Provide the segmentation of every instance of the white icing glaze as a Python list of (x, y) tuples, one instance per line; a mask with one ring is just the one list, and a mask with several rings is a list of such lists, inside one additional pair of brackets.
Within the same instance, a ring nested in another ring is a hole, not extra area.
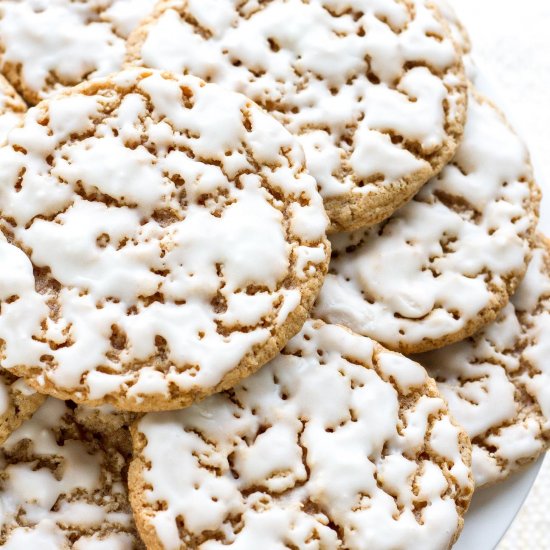
[(17, 379), (13, 384), (12, 386), (15, 390), (16, 391), (23, 394), (23, 395), (28, 396), (35, 395), (36, 391), (25, 383), (23, 379)]
[[(316, 179), (325, 198), (357, 193), (387, 192), (387, 185), (428, 167), (427, 155), (439, 151), (448, 140), (445, 125), (456, 122), (456, 100), (463, 95), (458, 91), (456, 74), (458, 57), (448, 31), (425, 1), (414, 0), (409, 7), (398, 0), (354, 2), (347, 0), (278, 0), (267, 2), (239, 2), (235, 0), (171, 0), (160, 3), (154, 21), (137, 30), (138, 50), (131, 53), (133, 63), (197, 75), (243, 93), (268, 109), (299, 138), (305, 150), (309, 170)], [(418, 144), (420, 154), (415, 154), (405, 146), (406, 142)], [(387, 133), (402, 137), (402, 143), (392, 143)], [(445, 113), (444, 102), (454, 107)]]
[[(21, 379), (15, 379), (0, 367), (0, 422), (2, 430), (0, 441), (6, 438), (13, 429), (34, 410), (40, 405), (40, 400), (36, 398), (36, 392), (32, 389)], [(2, 268), (0, 272), (0, 319), (6, 315), (13, 319), (14, 308), (19, 314), (24, 313), (17, 305), (13, 305), (14, 296), (28, 287), (23, 266), (26, 260), (24, 254), (13, 246), (8, 244), (3, 234), (0, 233), (0, 264)], [(8, 350), (5, 348), (0, 354), (0, 361), (4, 358)], [(27, 398), (32, 399), (33, 406), (28, 403), (24, 407), (24, 402)], [(3, 84), (0, 77), (0, 103), (1, 100)], [(18, 339), (17, 331), (13, 331), (14, 340)], [(4, 138), (0, 131), (0, 142)], [(11, 267), (16, 267), (13, 272)]]
[(8, 132), (13, 128), (17, 126), (22, 122), (23, 114), (27, 110), (27, 106), (4, 77), (0, 74), (0, 144), (4, 144), (7, 138)]
[[(261, 548), (367, 548), (372, 550), (402, 548), (447, 548), (460, 522), (454, 498), (468, 493), (471, 484), (469, 470), (459, 449), (459, 429), (450, 422), (442, 398), (426, 395), (427, 374), (419, 365), (341, 327), (326, 325), (319, 321), (307, 321), (300, 334), (291, 340), (280, 356), (228, 393), (218, 394), (179, 412), (149, 413), (136, 425), (146, 444), (140, 454), (148, 466), (133, 481), (130, 490), (143, 491), (143, 520), (153, 529), (159, 545), (168, 550), (182, 547), (176, 521), (179, 517), (190, 540), (201, 535), (207, 538), (195, 548), (211, 550), (228, 546), (238, 549)], [(428, 502), (416, 519), (413, 510), (417, 502)], [(439, 461), (451, 470), (451, 476), (446, 477)], [(410, 406), (404, 407), (402, 397), (411, 396)], [(424, 450), (435, 459), (419, 457)]]
[[(117, 550), (129, 550), (136, 541), (133, 530), (133, 519), (127, 503), (124, 510), (115, 500), (120, 502), (125, 489), (104, 466), (105, 457), (103, 452), (69, 434), (73, 423), (72, 412), (63, 402), (49, 398), (31, 420), (27, 421), (7, 439), (0, 454), (0, 467), (2, 474), (0, 497), (0, 519), (2, 547), (11, 550), (25, 550), (29, 548), (61, 549), (72, 548), (83, 550), (106, 548)], [(21, 453), (22, 444), (27, 446), (23, 459), (16, 459)], [(81, 529), (91, 534), (75, 536)], [(110, 455), (113, 460), (117, 451), (110, 449)]]
[[(461, 50), (466, 57), (468, 57), (471, 50), (471, 46), (470, 39), (467, 32), (451, 4), (446, 0), (431, 0), (435, 3), (451, 29), (453, 40), (460, 46)], [(464, 60), (466, 65), (467, 65), (466, 60)]]
[(157, 0), (100, 0), (102, 4), (107, 6), (100, 16), (102, 20), (110, 22), (116, 34), (125, 38), (133, 31), (144, 18), (150, 15)]
[[(327, 220), (314, 180), (304, 170), (302, 150), (288, 131), (244, 97), (191, 77), (173, 77), (153, 71), (131, 70), (103, 82), (104, 87), (121, 86), (121, 96), (73, 93), (54, 98), (29, 111), (23, 127), (11, 131), (9, 144), (0, 150), (0, 207), (17, 244), (31, 256), (4, 242), (0, 244), (7, 268), (0, 273), (6, 295), (21, 298), (5, 306), (0, 317), (0, 335), (6, 346), (3, 366), (7, 368), (41, 368), (45, 392), (52, 386), (75, 393), (75, 399), (103, 400), (108, 396), (139, 402), (146, 395), (171, 401), (171, 392), (214, 387), (253, 350), (262, 349), (301, 304), (313, 299), (302, 295), (305, 287), (323, 276), (329, 248), (324, 236)], [(32, 265), (47, 269), (62, 287), (42, 293), (36, 291)], [(123, 335), (121, 345), (114, 351), (111, 340), (115, 333)], [(185, 106), (182, 89), (192, 96), (192, 106)], [(160, 369), (153, 361), (165, 352)], [(53, 302), (59, 307), (55, 314), (49, 307)]]
[(51, 520), (45, 519), (32, 528), (26, 527), (21, 527), (14, 530), (10, 533), (2, 547), (8, 550), (27, 550), (30, 548), (39, 548), (42, 550), (53, 550), (68, 549), (68, 542), (64, 536), (62, 530)]
[(331, 239), (336, 254), (331, 264), (331, 270), (320, 295), (314, 315), (332, 322), (344, 324), (357, 332), (370, 336), (395, 349), (407, 350), (429, 345), (461, 331), (495, 300), (495, 288), (502, 294), (507, 292), (506, 279), (523, 272), (529, 253), (529, 235), (536, 222), (535, 208), (536, 200), (528, 183), (532, 177), (526, 149), (496, 110), (479, 96), (471, 95), (464, 139), (455, 158), (438, 177), (429, 182), (413, 200), (402, 208), (387, 223), (364, 230), (336, 235)]
[(20, 65), (19, 84), (22, 90), (29, 90), (29, 98), (44, 97), (52, 91), (66, 85), (74, 85), (86, 78), (106, 75), (121, 68), (125, 50), (124, 39), (153, 8), (154, 0), (81, 0), (77, 2), (70, 0), (2, 0), (0, 4), (0, 42), (3, 50), (0, 56), (0, 66), (4, 68)]
[(438, 387), (448, 403), (451, 414), (466, 430), (473, 442), (472, 464), (476, 485), (482, 485), (500, 480), (529, 460), (533, 460), (548, 446), (550, 423), (550, 283), (550, 254), (541, 242), (533, 254), (526, 276), (511, 301), (502, 311), (496, 321), (474, 336), (460, 343), (416, 357), (438, 381)]

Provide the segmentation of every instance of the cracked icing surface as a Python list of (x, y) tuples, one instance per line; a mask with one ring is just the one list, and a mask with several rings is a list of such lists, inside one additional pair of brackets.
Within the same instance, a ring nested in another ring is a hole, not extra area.
[(5, 143), (8, 132), (13, 128), (21, 123), (23, 116), (27, 109), (26, 104), (4, 77), (0, 74), (0, 144)]
[(194, 74), (245, 94), (269, 111), (298, 137), (305, 150), (309, 170), (318, 182), (334, 230), (351, 229), (381, 221), (405, 202), (452, 157), (462, 133), (465, 113), (466, 94), (458, 48), (453, 43), (449, 29), (430, 3), (417, 0), (405, 3), (399, 0), (286, 0), (257, 1), (217, 0), (161, 0), (153, 13), (129, 38), (128, 61), (133, 64)]
[(82, 85), (28, 111), (23, 127), (12, 131), (7, 145), (0, 149), (0, 204), (5, 235), (27, 253), (13, 247), (8, 250), (13, 263), (11, 298), (0, 316), (0, 338), (4, 343), (1, 365), (26, 378), (38, 391), (91, 404), (110, 403), (129, 410), (176, 408), (231, 385), (272, 358), (303, 323), (326, 272), (330, 246), (324, 235), (327, 221), (314, 179), (305, 172), (302, 150), (289, 132), (245, 97), (190, 77), (145, 70), (133, 70)]
[(156, 0), (0, 0), (0, 68), (25, 99), (33, 104), (61, 87), (74, 85), (89, 77), (102, 76), (120, 69), (124, 57), (126, 37), (153, 8)]
[(134, 525), (126, 488), (126, 458), (105, 438), (94, 437), (76, 422), (71, 408), (61, 401), (49, 398), (34, 416), (13, 433), (4, 444), (0, 453), (0, 545), (7, 550), (24, 550), (29, 548), (90, 550), (128, 550), (142, 547)]
[(407, 353), (426, 351), (463, 339), (494, 319), (515, 289), (527, 266), (538, 214), (539, 192), (534, 182), (527, 151), (496, 108), (476, 92), (472, 92), (464, 139), (453, 161), (410, 202), (386, 222), (369, 229), (336, 235), (332, 238), (333, 254), (330, 270), (313, 314), (327, 321), (344, 324), (356, 332), (372, 337), (391, 348)]
[(423, 367), (396, 353), (389, 352), (370, 339), (350, 333), (345, 328), (310, 320), (276, 359), (232, 390), (216, 395), (183, 411), (146, 414), (133, 428), (134, 459), (130, 467), (130, 498), (140, 533), (149, 548), (232, 548), (347, 549), (447, 548), (457, 536), (473, 489), (469, 471), (470, 449), (464, 433), (450, 421), (445, 404)]
[(534, 460), (549, 446), (550, 437), (550, 243), (541, 237), (523, 281), (509, 303), (500, 313), (496, 321), (469, 339), (446, 348), (414, 357), (421, 362), (437, 380), (439, 389), (447, 401), (452, 415), (468, 432), (473, 444), (472, 463), (475, 482), (479, 486), (501, 480), (520, 467)]

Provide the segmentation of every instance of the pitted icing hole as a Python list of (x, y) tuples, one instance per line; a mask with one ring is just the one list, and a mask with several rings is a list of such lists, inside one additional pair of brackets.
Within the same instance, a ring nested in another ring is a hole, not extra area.
[(426, 367), (437, 382), (439, 390), (448, 402), (450, 411), (466, 430), (473, 443), (472, 465), (476, 484), (480, 486), (501, 480), (538, 457), (549, 445), (548, 431), (550, 412), (550, 401), (546, 390), (550, 374), (546, 368), (550, 327), (549, 303), (550, 297), (550, 257), (547, 240), (539, 234), (526, 275), (510, 302), (499, 314), (496, 320), (467, 340), (442, 349), (413, 357)]
[(94, 433), (78, 422), (74, 405), (49, 398), (31, 419), (25, 422), (4, 442), (0, 456), (2, 490), (0, 498), (3, 513), (0, 519), (0, 545), (7, 548), (20, 548), (24, 546), (61, 548), (68, 547), (82, 548), (100, 545), (111, 548), (128, 548), (140, 544), (135, 528), (127, 494), (125, 466), (129, 448), (124, 449), (120, 432), (100, 435)]
[[(179, 1), (158, 5), (153, 17), (138, 28), (129, 39), (128, 60), (131, 64), (194, 74), (245, 94), (269, 111), (298, 137), (306, 153), (308, 168), (317, 181), (326, 200), (348, 198), (350, 203), (364, 200), (360, 206), (352, 205), (358, 219), (348, 221), (343, 213), (331, 212), (343, 228), (379, 221), (415, 190), (451, 156), (462, 131), (465, 97), (459, 57), (448, 30), (434, 6), (420, 0), (407, 3), (395, 0), (380, 5), (351, 3), (346, 0), (303, 0), (259, 2), (254, 4), (225, 0), (213, 16), (214, 5)], [(376, 212), (372, 202), (385, 213)]]
[[(8, 144), (0, 150), (5, 187), (0, 194), (6, 233), (29, 258), (18, 268), (34, 274), (24, 291), (22, 311), (37, 299), (41, 306), (17, 326), (32, 345), (6, 367), (33, 379), (45, 392), (93, 403), (105, 401), (133, 407), (176, 407), (209, 393), (236, 370), (243, 376), (269, 359), (302, 324), (326, 270), (329, 247), (324, 235), (327, 220), (314, 180), (306, 172), (301, 148), (288, 131), (244, 97), (194, 78), (149, 70), (131, 70), (83, 85), (45, 102), (27, 114), (23, 127), (13, 131)], [(0, 334), (9, 349), (16, 345), (15, 333), (0, 319)]]
[(410, 353), (434, 349), (464, 338), (494, 318), (514, 291), (526, 269), (536, 223), (540, 193), (534, 183), (527, 150), (495, 107), (475, 92), (471, 92), (469, 104), (469, 116), (464, 139), (453, 162), (449, 165), (391, 218), (376, 226), (332, 236), (333, 251), (330, 272), (319, 297), (314, 315), (327, 321), (339, 323), (382, 342), (390, 348)]
[(148, 414), (134, 426), (134, 460), (130, 467), (131, 501), (146, 544), (178, 549), (181, 544), (204, 544), (214, 548), (244, 544), (258, 548), (278, 547), (303, 548), (314, 539), (326, 548), (380, 548), (410, 546), (435, 549), (449, 546), (457, 535), (472, 492), (465, 437), (449, 418), (444, 401), (436, 393), (424, 370), (417, 364), (343, 328), (308, 320), (300, 334), (291, 340), (280, 356), (232, 389), (178, 412)]

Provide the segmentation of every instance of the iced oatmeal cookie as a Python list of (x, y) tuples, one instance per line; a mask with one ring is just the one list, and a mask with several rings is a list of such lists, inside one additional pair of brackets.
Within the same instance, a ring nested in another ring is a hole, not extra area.
[(172, 550), (187, 548), (301, 548), (388, 550), (398, 548), (446, 549), (456, 540), (474, 488), (470, 474), (470, 444), (465, 434), (450, 418), (447, 407), (425, 370), (418, 364), (344, 328), (309, 320), (301, 331), (272, 362), (234, 388), (181, 411), (147, 414), (133, 426), (134, 455), (129, 474), (130, 498), (140, 533), (148, 548)]
[(327, 218), (314, 179), (306, 172), (302, 149), (291, 133), (247, 98), (196, 78), (139, 68), (88, 82), (41, 103), (27, 113), (22, 127), (12, 130), (7, 144), (0, 149), (0, 225), (10, 243), (19, 247), (17, 288), (10, 293), (16, 298), (0, 316), (1, 365), (27, 380), (37, 391), (91, 405), (110, 404), (125, 410), (155, 410), (179, 408), (209, 394), (230, 387), (271, 359), (302, 327), (327, 271), (329, 244), (325, 236)]

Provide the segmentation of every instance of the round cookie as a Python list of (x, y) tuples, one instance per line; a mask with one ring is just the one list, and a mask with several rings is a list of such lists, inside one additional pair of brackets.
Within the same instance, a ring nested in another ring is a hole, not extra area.
[(75, 421), (73, 410), (63, 402), (49, 398), (35, 415), (10, 436), (0, 451), (0, 545), (6, 550), (17, 550), (25, 548), (91, 550), (127, 550), (143, 548), (134, 524), (127, 494), (126, 479), (126, 456), (121, 455), (106, 438), (100, 439), (89, 433)]
[(115, 34), (125, 39), (127, 39), (130, 34), (147, 16), (151, 15), (156, 4), (157, 0), (94, 0), (104, 7), (104, 11), (101, 12), (101, 20), (110, 23)]
[(432, 4), (423, 0), (381, 0), (376, 2), (341, 0), (261, 0), (253, 3), (231, 0), (161, 0), (150, 17), (129, 36), (127, 63), (193, 74), (245, 94), (270, 112), (297, 136), (305, 150), (308, 169), (317, 181), (334, 231), (353, 229), (381, 221), (412, 197), (422, 185), (451, 159), (462, 136), (466, 106), (466, 88), (459, 51), (444, 20)]
[(538, 214), (540, 193), (534, 182), (527, 150), (507, 124), (503, 116), (491, 103), (473, 91), (469, 101), (469, 114), (463, 141), (453, 161), (410, 202), (383, 224), (360, 231), (336, 235), (332, 238), (333, 254), (330, 270), (313, 314), (329, 322), (340, 323), (361, 334), (367, 335), (390, 348), (407, 354), (427, 351), (461, 340), (495, 319), (498, 311), (504, 307), (524, 274), (528, 261)]
[(21, 123), (23, 116), (27, 109), (27, 106), (23, 100), (4, 77), (0, 74), (0, 145), (5, 143), (6, 138), (9, 131)]
[(445, 549), (458, 537), (473, 488), (470, 472), (470, 443), (462, 430), (453, 423), (433, 381), (420, 365), (344, 328), (309, 319), (302, 330), (271, 363), (233, 389), (181, 411), (148, 414), (131, 427), (135, 451), (129, 474), (130, 498), (140, 534), (149, 549), (203, 548), (208, 549), (236, 548), (365, 549), (374, 550), (402, 548)]
[(502, 480), (517, 469), (537, 458), (550, 445), (550, 242), (541, 237), (523, 281), (511, 301), (500, 313), (495, 322), (466, 340), (445, 348), (413, 357), (422, 364), (437, 381), (439, 389), (449, 405), (450, 412), (467, 431), (473, 444), (472, 463), (475, 482), (479, 486)]
[(5, 342), (1, 364), (41, 392), (91, 405), (110, 403), (124, 410), (157, 410), (179, 408), (212, 393), (230, 387), (271, 359), (302, 326), (323, 281), (330, 253), (325, 231), (328, 222), (314, 179), (306, 173), (302, 149), (287, 130), (245, 97), (189, 76), (177, 76), (152, 70), (135, 69), (91, 81), (49, 99), (27, 113), (23, 127), (11, 131), (8, 144), (0, 149), (0, 195), (1, 225), (8, 238), (28, 254), (18, 254), (17, 300), (0, 317), (0, 336)]
[(73, 86), (90, 77), (106, 75), (121, 68), (125, 50), (125, 38), (141, 20), (152, 11), (155, 0), (0, 0), (0, 69), (20, 93), (29, 103), (34, 104), (54, 91), (66, 86)]
[(0, 444), (2, 444), (13, 431), (19, 427), (22, 422), (31, 417), (44, 401), (44, 397), (26, 385), (23, 380), (16, 377), (3, 369), (0, 369)]
[(464, 56), (470, 54), (472, 49), (470, 37), (466, 29), (460, 20), (451, 4), (446, 0), (436, 0), (435, 3), (451, 29), (453, 39), (460, 48)]

